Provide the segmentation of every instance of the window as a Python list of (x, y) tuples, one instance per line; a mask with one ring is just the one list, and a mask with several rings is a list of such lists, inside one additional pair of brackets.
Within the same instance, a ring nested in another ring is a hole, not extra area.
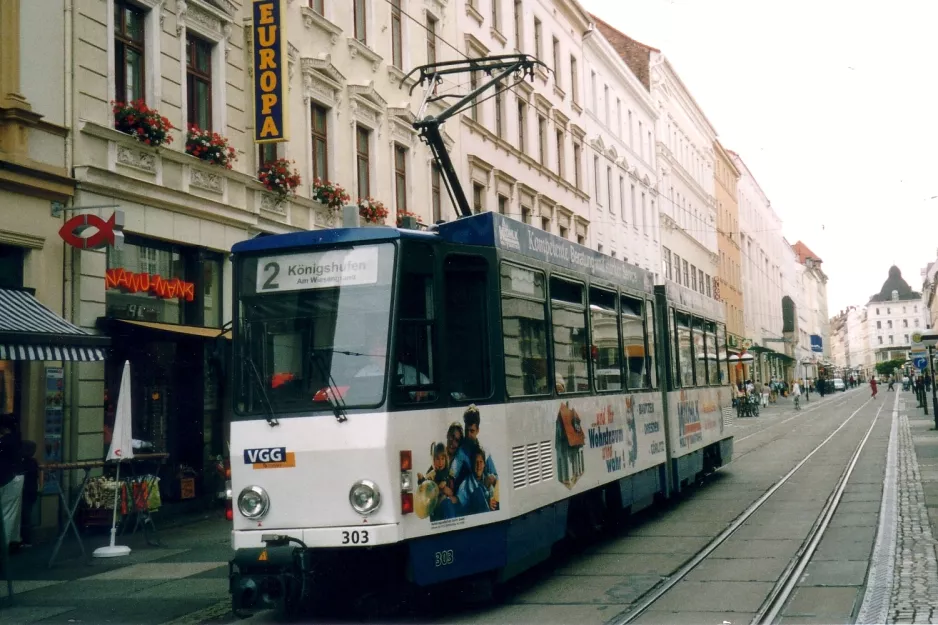
[(534, 17), (534, 35), (535, 57), (539, 59), (543, 58), (541, 41), (542, 35), (542, 25), (540, 20)]
[(610, 125), (610, 100), (609, 89), (608, 85), (604, 85), (604, 117), (606, 126), (609, 127)]
[(580, 245), (586, 245), (586, 241), (584, 236), (578, 234), (577, 237), (577, 243)]
[(564, 134), (562, 130), (557, 130), (556, 133), (557, 159), (557, 172), (558, 176), (563, 177), (564, 173)]
[(582, 184), (581, 177), (581, 146), (578, 141), (573, 141), (574, 177), (575, 188), (580, 189)]
[(353, 0), (354, 38), (363, 43), (367, 43), (367, 39), (366, 18), (367, 20), (366, 6), (367, 0)]
[(539, 114), (538, 117), (538, 145), (539, 163), (546, 168), (547, 144), (547, 138), (546, 134), (547, 130), (547, 121), (545, 117)]
[(326, 180), (329, 178), (328, 167), (328, 153), (329, 149), (328, 134), (327, 109), (313, 102), (311, 106), (312, 130), (313, 177), (322, 180)]
[(517, 103), (518, 107), (518, 147), (521, 152), (525, 154), (526, 150), (525, 131), (527, 123), (527, 105), (524, 101), (519, 99)]
[(711, 280), (711, 276), (709, 275), (705, 275), (706, 291), (707, 298), (708, 297), (712, 297)]
[(547, 217), (542, 217), (541, 220), (541, 225), (542, 229), (546, 232), (550, 232), (551, 230), (551, 226), (550, 219)]
[(640, 143), (639, 150), (640, 156), (644, 159), (645, 151), (643, 136), (643, 123), (640, 119), (638, 122), (638, 139)]
[(888, 320), (887, 323), (887, 328), (892, 330), (893, 324), (892, 320)]
[(647, 134), (648, 146), (648, 161), (651, 162), (653, 158), (654, 152), (654, 144), (652, 140), (652, 134), (649, 130)]
[(442, 205), (441, 182), (441, 174), (438, 166), (435, 162), (431, 166), (431, 199), (433, 224), (442, 220)]
[(396, 205), (397, 211), (407, 211), (407, 171), (406, 164), (408, 150), (402, 146), (394, 144), (394, 167), (395, 185)]
[(683, 258), (683, 282), (684, 286), (688, 287), (690, 286), (689, 273), (689, 264), (687, 260)]
[(646, 304), (645, 309), (646, 316), (645, 321), (645, 333), (647, 348), (645, 355), (647, 377), (648, 375), (647, 388), (655, 388), (658, 386), (657, 381), (656, 356), (655, 314), (653, 305)]
[(212, 75), (211, 68), (212, 44), (187, 33), (186, 57), (187, 71), (187, 99), (188, 123), (197, 125), (201, 130), (212, 130)]
[(265, 143), (263, 144), (258, 144), (258, 168), (264, 167), (264, 166), (273, 161), (277, 160), (278, 156), (277, 147), (278, 144), (274, 143)]
[(324, 16), (324, 4), (325, 0), (309, 0), (309, 7), (316, 13), (321, 16)]
[(594, 195), (596, 200), (596, 204), (600, 206), (602, 205), (600, 194), (600, 174), (599, 157), (594, 155)]
[(882, 329), (881, 321), (877, 321), (876, 324), (877, 329)]
[(607, 166), (607, 179), (606, 177), (607, 185), (607, 202), (610, 213), (614, 211), (613, 204), (614, 193), (613, 188), (614, 180), (611, 166)]
[[(716, 326), (713, 322), (704, 322), (703, 326), (706, 352), (706, 362), (708, 377), (708, 381), (710, 385), (717, 385), (721, 383), (721, 379), (719, 365), (718, 361), (721, 347), (717, 345), (715, 332)], [(700, 359), (698, 355), (698, 363)]]
[(640, 299), (623, 296), (620, 298), (621, 314), (620, 318), (622, 335), (623, 353), (626, 359), (627, 389), (632, 390), (646, 388), (649, 382), (646, 369), (643, 303)]
[(586, 328), (586, 319), (584, 301), (584, 288), (582, 284), (571, 282), (557, 278), (550, 278), (550, 300), (553, 331), (553, 367), (555, 375), (555, 384), (558, 395), (589, 390), (587, 368), (590, 351)]
[(392, 63), (394, 67), (403, 68), (402, 20), (401, 17), (401, 0), (390, 0), (391, 8), (391, 31), (392, 53)]
[(477, 183), (473, 183), (472, 188), (472, 193), (473, 211), (476, 215), (484, 211), (484, 192), (485, 188), (481, 185)]
[[(479, 122), (479, 108), (477, 102), (477, 98), (474, 98), (470, 110), (470, 116), (473, 121)], [(474, 72), (470, 72), (470, 91), (473, 92), (479, 87), (479, 79), (478, 72), (472, 71)]]
[(501, 0), (491, 0), (491, 14), (492, 26), (495, 30), (500, 31), (500, 4)]
[(908, 321), (907, 319), (903, 319), (903, 326), (904, 328), (908, 328)]
[(560, 59), (560, 42), (556, 37), (552, 37), (552, 55), (554, 75), (554, 82), (556, 87), (561, 88)]
[(704, 273), (702, 269), (698, 269), (699, 281), (699, 291), (702, 295), (705, 291), (704, 280)]
[(906, 314), (907, 310), (906, 306), (903, 306), (902, 309), (902, 313), (905, 314)]
[(893, 335), (889, 335), (888, 337), (888, 341), (890, 345), (894, 344), (894, 339)]
[(428, 14), (426, 27), (427, 39), (426, 43), (427, 47), (427, 64), (437, 63), (437, 20)]
[(674, 281), (678, 284), (682, 284), (681, 258), (678, 254), (674, 253), (674, 267), (675, 265)]
[(671, 253), (670, 249), (666, 247), (662, 247), (662, 253), (664, 265), (664, 272), (666, 279), (672, 279), (672, 262)]
[(522, 219), (523, 223), (530, 225), (531, 223), (531, 209), (523, 205), (521, 210), (522, 214)]
[(625, 180), (624, 176), (620, 175), (619, 178), (619, 190), (620, 212), (621, 218), (625, 223), (627, 220), (626, 200), (625, 189)]
[(578, 91), (578, 74), (577, 59), (571, 55), (570, 60), (570, 69), (571, 91), (571, 95), (573, 103), (577, 103), (579, 99)]
[(906, 334), (904, 336), (904, 343), (908, 344), (910, 342), (909, 340), (909, 336), (910, 335)]
[(459, 353), (459, 358), (446, 359), (446, 378), (451, 386), (453, 399), (464, 400), (487, 398), (491, 393), (491, 378), (488, 323), (489, 314), (488, 297), (488, 263), (481, 257), (465, 255), (449, 255), (444, 263), (444, 310), (447, 321), (444, 348), (447, 353)]
[(511, 397), (551, 393), (548, 381), (548, 353), (545, 303), (546, 299), (545, 278), (543, 273), (502, 262), (500, 270), (502, 298), (502, 316), (506, 385), (507, 394)]
[(677, 386), (688, 388), (694, 386), (694, 366), (692, 353), (690, 317), (678, 313), (674, 313), (675, 332), (676, 336), (677, 366)]
[(503, 215), (507, 215), (508, 209), (508, 198), (500, 194), (497, 196), (498, 210), (499, 214)]
[(636, 188), (634, 184), (630, 184), (630, 200), (632, 212), (632, 224), (637, 230), (638, 224), (637, 202), (636, 200)]
[(144, 25), (145, 15), (142, 10), (121, 0), (116, 0), (114, 5), (115, 61), (115, 95), (118, 100), (125, 102), (131, 102), (145, 99), (145, 78)]
[(515, 48), (518, 52), (522, 50), (522, 46), (523, 34), (522, 30), (523, 26), (522, 13), (522, 4), (521, 0), (514, 0), (514, 34)]
[(883, 338), (882, 336), (878, 336), (877, 338), (878, 340), (878, 344), (882, 345), (883, 343)]
[(878, 315), (880, 314), (880, 312), (879, 308), (876, 308), (875, 310), (875, 314)]
[(370, 130), (359, 125), (356, 128), (356, 145), (357, 167), (357, 184), (358, 196), (363, 199), (370, 196)]
[(392, 368), (390, 379), (392, 380), (391, 391), (396, 403), (404, 403), (434, 401), (436, 397), (437, 378), (435, 374), (436, 364), (433, 358), (436, 320), (434, 312), (433, 251), (428, 245), (412, 245), (409, 254), (403, 256), (400, 284), (401, 298), (397, 334), (395, 338), (397, 362), (396, 371)]
[(649, 220), (647, 210), (646, 192), (641, 192), (642, 218), (642, 225), (643, 233), (647, 236), (649, 232)]
[(916, 319), (914, 321), (914, 327), (918, 328), (919, 326), (919, 321), (920, 320)]
[(503, 138), (503, 131), (504, 127), (503, 114), (504, 99), (501, 90), (496, 90), (494, 95), (495, 117), (495, 133), (498, 138)]
[(630, 109), (628, 112), (628, 143), (631, 148), (633, 145), (633, 127), (632, 112)]
[(689, 285), (694, 291), (698, 291), (698, 283), (696, 265), (690, 265), (690, 273), (691, 281)]
[[(558, 226), (558, 233), (561, 238), (567, 239), (569, 234), (567, 228), (563, 226)], [(613, 256), (614, 258), (615, 254), (613, 251)]]
[(598, 95), (596, 83), (596, 75), (595, 71), (591, 71), (590, 80), (590, 95), (592, 99), (592, 109), (594, 113), (598, 113)]

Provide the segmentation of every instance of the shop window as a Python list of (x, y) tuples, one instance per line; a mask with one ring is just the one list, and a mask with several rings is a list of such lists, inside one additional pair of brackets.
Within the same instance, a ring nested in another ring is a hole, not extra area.
[(551, 310), (553, 342), (553, 359), (556, 390), (560, 394), (588, 391), (588, 358), (590, 349), (587, 335), (583, 285), (552, 277), (550, 283)]
[(451, 256), (446, 259), (445, 268), (444, 318), (446, 325), (444, 352), (447, 356), (446, 377), (449, 381), (452, 397), (458, 401), (488, 398), (491, 393), (491, 378), (488, 323), (489, 313), (487, 304), (488, 286), (488, 265), (484, 258), (473, 256)]
[[(122, 249), (107, 248), (106, 307), (108, 318), (131, 319), (179, 324), (183, 322), (183, 310), (190, 288), (194, 289), (192, 282), (188, 281), (182, 256), (178, 250), (168, 246), (159, 248), (126, 242)], [(190, 301), (195, 299), (193, 293)]]
[(218, 259), (202, 259), (202, 300), (203, 318), (200, 324), (206, 327), (213, 327), (217, 328), (222, 326), (223, 310), (222, 275), (222, 260)]
[(548, 381), (548, 354), (545, 304), (546, 298), (545, 277), (542, 272), (527, 269), (503, 262), (501, 270), (502, 310), (502, 329), (504, 340), (504, 351), (506, 386), (509, 397), (546, 394), (550, 392)]
[(615, 293), (594, 288), (590, 288), (590, 324), (592, 340), (592, 356), (590, 360), (595, 390), (599, 392), (622, 390), (621, 362), (620, 355)]

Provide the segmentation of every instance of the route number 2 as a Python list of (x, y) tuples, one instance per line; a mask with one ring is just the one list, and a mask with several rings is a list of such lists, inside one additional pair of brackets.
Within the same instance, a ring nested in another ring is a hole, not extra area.
[(342, 531), (342, 544), (368, 544), (370, 540), (368, 530), (354, 530), (350, 531)]
[(445, 551), (435, 552), (435, 566), (437, 567), (449, 565), (454, 562), (454, 554), (453, 550), (443, 550)]
[(280, 265), (276, 262), (267, 262), (263, 268), (264, 274), (268, 276), (267, 280), (264, 283), (262, 288), (265, 290), (274, 289), (279, 289), (280, 285), (275, 281), (279, 274), (280, 270)]

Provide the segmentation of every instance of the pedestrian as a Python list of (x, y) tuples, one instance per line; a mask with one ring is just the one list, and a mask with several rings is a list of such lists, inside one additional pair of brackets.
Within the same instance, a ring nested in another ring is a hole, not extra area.
[(930, 374), (926, 372), (924, 376), (924, 381), (925, 391), (930, 393), (932, 381)]
[(32, 514), (35, 504), (38, 499), (39, 473), (39, 466), (35, 456), (37, 446), (35, 442), (30, 440), (23, 440), (22, 445), (22, 458), (20, 472), (24, 478), (22, 502), (20, 534), (21, 538), (20, 548), (28, 548), (32, 546)]
[(21, 465), (22, 451), (21, 439), (14, 414), (0, 415), (0, 512), (3, 516), (3, 525), (5, 530), (0, 538), (0, 548), (9, 549), (10, 543), (20, 543), (20, 526), (23, 477), (17, 473)]
[(877, 383), (875, 377), (876, 376), (871, 376), (870, 381), (870, 385), (872, 393), (871, 398), (875, 400), (877, 393)]
[(801, 410), (800, 404), (801, 388), (797, 381), (792, 381), (791, 393), (792, 392), (794, 406), (796, 410)]
[(890, 376), (889, 378), (887, 391), (894, 391), (895, 376)]

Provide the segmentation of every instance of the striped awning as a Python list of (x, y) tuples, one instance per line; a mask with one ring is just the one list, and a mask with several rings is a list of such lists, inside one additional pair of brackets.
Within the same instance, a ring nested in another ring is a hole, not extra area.
[(106, 359), (104, 349), (109, 343), (109, 338), (90, 334), (66, 321), (43, 305), (26, 289), (0, 289), (0, 360), (25, 360), (98, 361)]

